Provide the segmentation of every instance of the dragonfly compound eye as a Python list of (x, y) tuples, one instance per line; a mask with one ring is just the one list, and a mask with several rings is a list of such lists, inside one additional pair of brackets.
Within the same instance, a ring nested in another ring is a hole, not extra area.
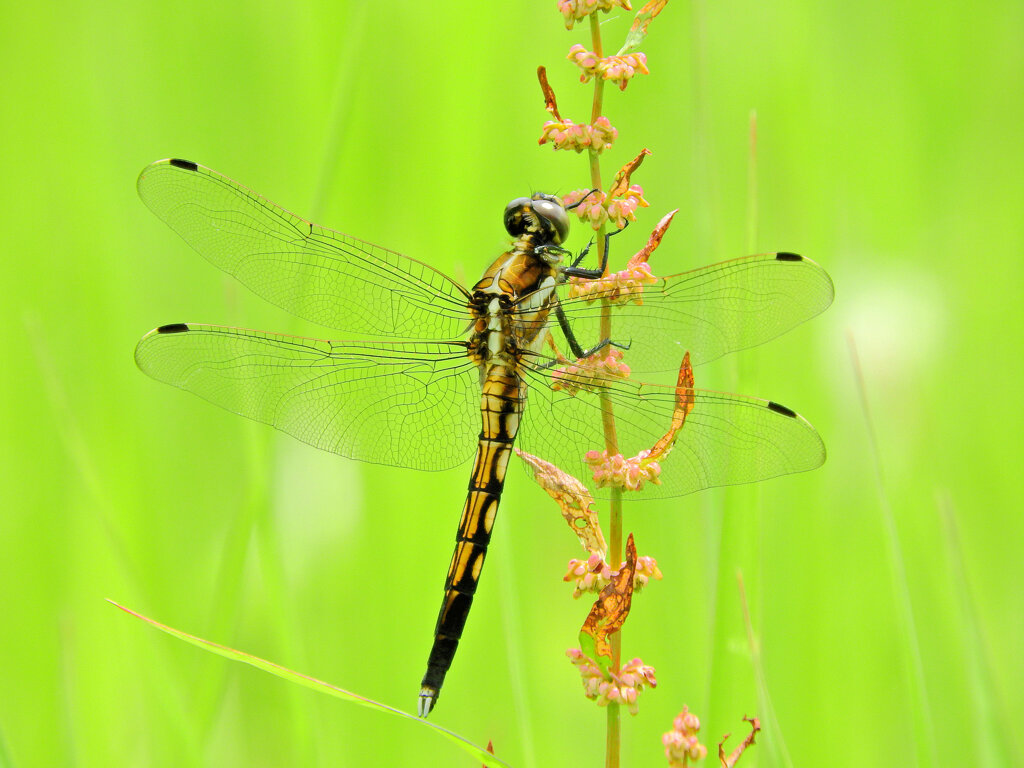
[(568, 234), (569, 222), (567, 213), (561, 201), (556, 197), (548, 195), (535, 195), (532, 204), (534, 212), (538, 215), (540, 223), (549, 236), (551, 242), (556, 245), (562, 244)]
[(530, 198), (518, 198), (510, 202), (505, 208), (504, 221), (507, 232), (514, 237), (519, 237), (529, 232), (541, 234), (545, 243), (559, 245), (564, 241), (568, 233), (568, 216), (560, 200), (556, 197), (544, 194), (537, 194)]
[(526, 232), (529, 223), (527, 215), (531, 210), (532, 201), (526, 197), (521, 197), (513, 200), (507, 204), (504, 214), (504, 224), (507, 231), (512, 237), (518, 237)]

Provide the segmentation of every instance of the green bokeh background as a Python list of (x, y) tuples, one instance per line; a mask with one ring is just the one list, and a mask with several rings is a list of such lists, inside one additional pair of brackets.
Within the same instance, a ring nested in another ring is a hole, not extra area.
[[(535, 144), (545, 117), (533, 70), (546, 63), (564, 115), (586, 120), (589, 93), (563, 55), (587, 30), (565, 31), (552, 2), (489, 5), (182, 2), (6, 3), (0, 11), (3, 117), (0, 425), (0, 765), (205, 765), (232, 766), (472, 764), (429, 730), (323, 697), (165, 637), (104, 602), (109, 597), (181, 629), (254, 653), (399, 707), (413, 709), (469, 468), (434, 475), (362, 465), (321, 453), (144, 377), (131, 360), (136, 339), (163, 322), (200, 321), (323, 335), (257, 299), (192, 252), (136, 199), (133, 182), (146, 162), (172, 155), (204, 162), (300, 214), (471, 278), (506, 244), (498, 217), (506, 201), (529, 190), (586, 186), (585, 159)], [(628, 254), (667, 209), (681, 209), (655, 260), (663, 274), (755, 251), (787, 249), (816, 258), (834, 276), (838, 299), (825, 315), (770, 344), (697, 369), (697, 384), (774, 398), (801, 411), (820, 429), (831, 454), (822, 470), (750, 487), (712, 491), (626, 512), (642, 554), (657, 556), (666, 578), (635, 601), (623, 648), (658, 668), (659, 685), (622, 724), (625, 764), (662, 766), (660, 737), (684, 703), (699, 714), (711, 753), (722, 733), (743, 733), (742, 714), (760, 714), (766, 730), (741, 765), (1021, 765), (1024, 700), (1024, 545), (1021, 394), (1024, 268), (1024, 6), (1019, 2), (675, 2), (655, 23), (645, 48), (652, 74), (607, 94), (605, 111), (621, 134), (603, 161), (608, 174), (646, 145), (653, 153), (636, 177), (652, 207), (615, 245)], [(577, 674), (564, 658), (587, 611), (559, 579), (578, 546), (542, 492), (513, 470), (475, 609), (434, 719), (520, 766), (601, 765), (604, 715), (582, 696)], [(742, 571), (760, 665), (752, 661), (735, 574)], [(849, 338), (857, 350), (878, 450), (871, 448)], [(622, 39), (631, 15), (618, 12), (603, 26), (610, 50)], [(751, 186), (750, 111), (757, 110), (756, 185)]]

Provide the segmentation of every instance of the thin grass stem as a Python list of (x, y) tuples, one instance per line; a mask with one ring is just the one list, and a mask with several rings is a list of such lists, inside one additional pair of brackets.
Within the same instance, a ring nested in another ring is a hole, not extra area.
[(760, 640), (755, 633), (749, 607), (742, 571), (738, 569), (736, 575), (752, 667), (754, 673), (758, 699), (758, 717), (764, 725), (765, 732), (771, 734), (771, 738), (767, 740), (774, 757), (772, 764), (790, 768), (793, 764), (777, 719), (769, 691), (762, 661)]
[(901, 643), (910, 679), (910, 690), (917, 765), (939, 765), (932, 719), (912, 602), (906, 576), (900, 538), (885, 485), (880, 455), (858, 353), (852, 332), (848, 332), (847, 338), (856, 387), (865, 423), (874, 472), (874, 479), (884, 529), (898, 619), (902, 625), (905, 642)]
[(971, 727), (964, 729), (972, 734), (976, 748), (973, 763), (977, 765), (1023, 765), (1024, 758), (1015, 747), (1009, 736), (1016, 733), (1012, 720), (1008, 715), (996, 684), (990, 655), (968, 579), (954, 505), (948, 492), (941, 492), (937, 501), (946, 541), (952, 590), (959, 606), (961, 634), (969, 693)]

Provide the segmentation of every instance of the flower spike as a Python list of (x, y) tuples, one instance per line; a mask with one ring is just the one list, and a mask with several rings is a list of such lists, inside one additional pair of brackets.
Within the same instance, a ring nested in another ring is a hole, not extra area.
[(623, 666), (620, 672), (602, 671), (594, 661), (578, 649), (569, 649), (567, 655), (580, 672), (586, 697), (602, 707), (614, 703), (626, 703), (632, 716), (638, 714), (638, 697), (646, 685), (652, 688), (657, 686), (654, 668), (646, 664), (639, 658), (634, 658)]
[(684, 706), (682, 712), (674, 719), (673, 729), (663, 735), (662, 740), (665, 747), (665, 755), (668, 760), (669, 768), (687, 768), (690, 762), (705, 759), (708, 750), (699, 742), (697, 734), (700, 728), (699, 719)]

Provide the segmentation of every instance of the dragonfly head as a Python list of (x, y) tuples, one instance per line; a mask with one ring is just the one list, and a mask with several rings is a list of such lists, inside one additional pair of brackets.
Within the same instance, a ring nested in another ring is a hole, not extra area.
[(529, 198), (523, 197), (512, 200), (505, 208), (504, 221), (506, 229), (510, 235), (517, 238), (527, 234), (539, 235), (539, 241), (535, 245), (560, 245), (568, 235), (569, 221), (567, 212), (561, 200), (556, 196), (538, 193)]

